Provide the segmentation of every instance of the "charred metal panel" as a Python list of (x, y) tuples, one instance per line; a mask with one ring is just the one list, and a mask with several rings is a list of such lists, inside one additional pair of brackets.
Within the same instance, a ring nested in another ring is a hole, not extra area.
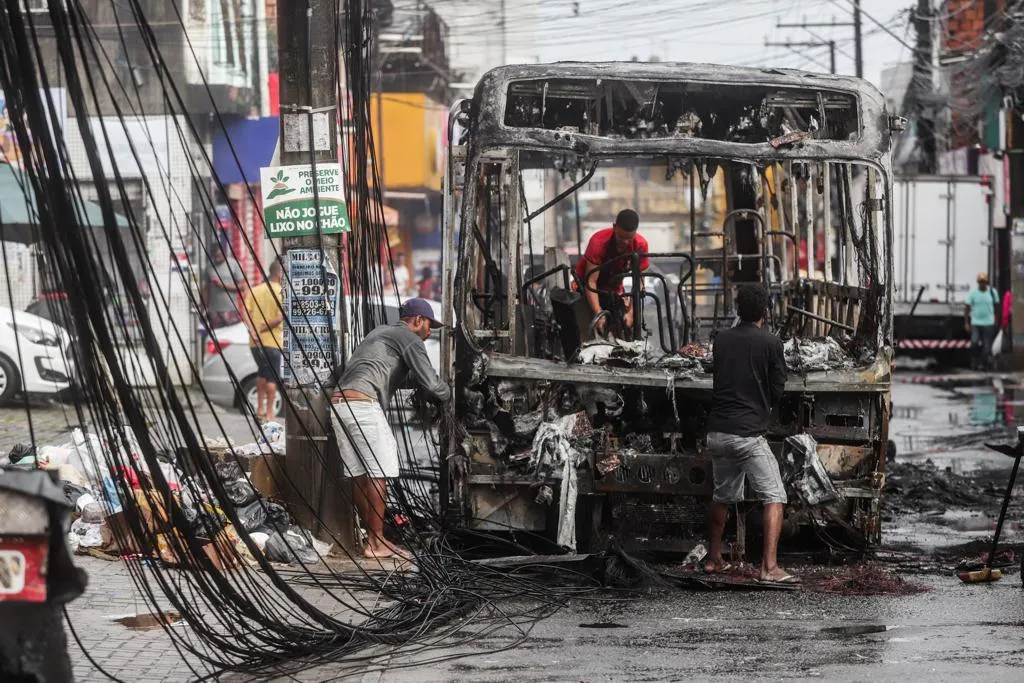
[(846, 441), (867, 441), (876, 435), (877, 423), (877, 398), (869, 394), (822, 394), (814, 396), (811, 421), (806, 430), (820, 442), (835, 439)]
[(877, 446), (854, 446), (837, 444), (819, 443), (817, 451), (819, 457), (830, 475), (835, 479), (841, 480), (867, 476), (874, 471), (877, 461), (879, 451)]
[(635, 454), (625, 458), (614, 471), (595, 481), (594, 486), (595, 490), (600, 492), (635, 493), (650, 493), (701, 496), (710, 496), (713, 490), (713, 481), (710, 458), (694, 456), (676, 456), (665, 454)]
[(531, 531), (544, 531), (547, 527), (547, 511), (530, 497), (530, 488), (511, 485), (472, 486), (469, 500), (471, 515), (469, 522), (470, 528), (482, 530), (505, 531), (516, 529)]
[(707, 532), (706, 501), (697, 498), (680, 496), (630, 494), (611, 494), (605, 504), (606, 514), (602, 524), (607, 530), (603, 536), (605, 544), (615, 543), (627, 550), (653, 550), (673, 552), (688, 552), (699, 539), (705, 537)]

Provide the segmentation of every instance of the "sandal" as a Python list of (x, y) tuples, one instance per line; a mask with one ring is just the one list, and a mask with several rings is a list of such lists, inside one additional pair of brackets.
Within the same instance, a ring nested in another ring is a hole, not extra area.
[(783, 576), (777, 579), (755, 579), (756, 583), (771, 585), (798, 585), (803, 581), (798, 577), (787, 573)]

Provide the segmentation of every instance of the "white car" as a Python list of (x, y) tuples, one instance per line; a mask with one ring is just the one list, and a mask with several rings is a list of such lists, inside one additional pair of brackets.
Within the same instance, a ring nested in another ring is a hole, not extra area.
[(39, 316), (5, 307), (0, 307), (0, 403), (10, 403), (17, 394), (42, 395), (55, 395), (70, 389), (73, 385), (74, 369), (70, 335), (60, 327)]
[[(245, 407), (244, 400), (255, 410), (256, 402), (256, 377), (257, 367), (249, 347), (249, 334), (243, 323), (210, 330), (206, 342), (202, 378), (202, 384), (211, 401), (227, 407)], [(383, 320), (389, 323), (398, 321), (399, 299), (394, 296), (384, 296), (383, 300), (375, 299), (371, 304), (376, 310), (383, 304)], [(436, 330), (433, 336), (425, 342), (429, 359), (436, 372), (440, 366), (440, 347), (439, 334)], [(279, 391), (274, 405), (275, 415), (281, 415), (283, 402)], [(441, 306), (438, 302), (430, 301), (436, 319), (441, 320)], [(375, 319), (382, 319), (378, 311)]]

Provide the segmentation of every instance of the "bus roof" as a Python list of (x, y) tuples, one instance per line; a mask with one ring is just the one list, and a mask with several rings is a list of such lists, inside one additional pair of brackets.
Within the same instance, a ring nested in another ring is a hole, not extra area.
[[(731, 158), (806, 158), (872, 160), (886, 165), (891, 140), (890, 123), (883, 96), (876, 87), (862, 79), (784, 69), (752, 68), (693, 63), (587, 62), (501, 66), (486, 73), (477, 85), (471, 110), (473, 136), (485, 146), (509, 146), (570, 151), (594, 156), (643, 155), (680, 155)], [(637, 122), (638, 114), (649, 110), (648, 120)], [(758, 130), (759, 120), (771, 120)]]

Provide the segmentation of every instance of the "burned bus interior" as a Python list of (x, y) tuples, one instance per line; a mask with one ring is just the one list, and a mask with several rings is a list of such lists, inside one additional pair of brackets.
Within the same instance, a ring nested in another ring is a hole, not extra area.
[[(703, 444), (710, 405), (715, 334), (736, 322), (735, 287), (744, 282), (762, 283), (772, 296), (766, 327), (783, 339), (789, 379), (768, 438), (798, 498), (786, 511), (794, 529), (827, 529), (862, 548), (879, 540), (879, 499), (884, 485), (890, 374), (888, 277), (888, 173), (883, 157), (830, 154), (826, 143), (803, 157), (800, 150), (811, 140), (857, 144), (867, 136), (866, 109), (857, 93), (808, 88), (616, 79), (497, 79), (492, 125), (481, 121), (481, 91), (464, 114), (465, 174), (453, 188), (458, 200), (455, 285), (454, 375), (457, 430), (449, 449), (450, 513), (468, 527), (537, 534), (572, 552), (617, 545), (634, 549), (686, 552), (705, 534), (705, 507), (712, 490), (711, 464)], [(645, 271), (639, 253), (619, 256), (627, 264), (602, 291), (621, 294), (635, 313), (626, 325), (621, 308), (593, 315), (575, 266), (593, 231), (610, 226), (618, 209), (636, 209), (649, 247)], [(742, 551), (746, 517), (739, 513), (733, 532)], [(607, 317), (609, 336), (598, 334), (599, 317)], [(703, 140), (728, 146), (707, 145), (717, 153), (698, 153)]]

